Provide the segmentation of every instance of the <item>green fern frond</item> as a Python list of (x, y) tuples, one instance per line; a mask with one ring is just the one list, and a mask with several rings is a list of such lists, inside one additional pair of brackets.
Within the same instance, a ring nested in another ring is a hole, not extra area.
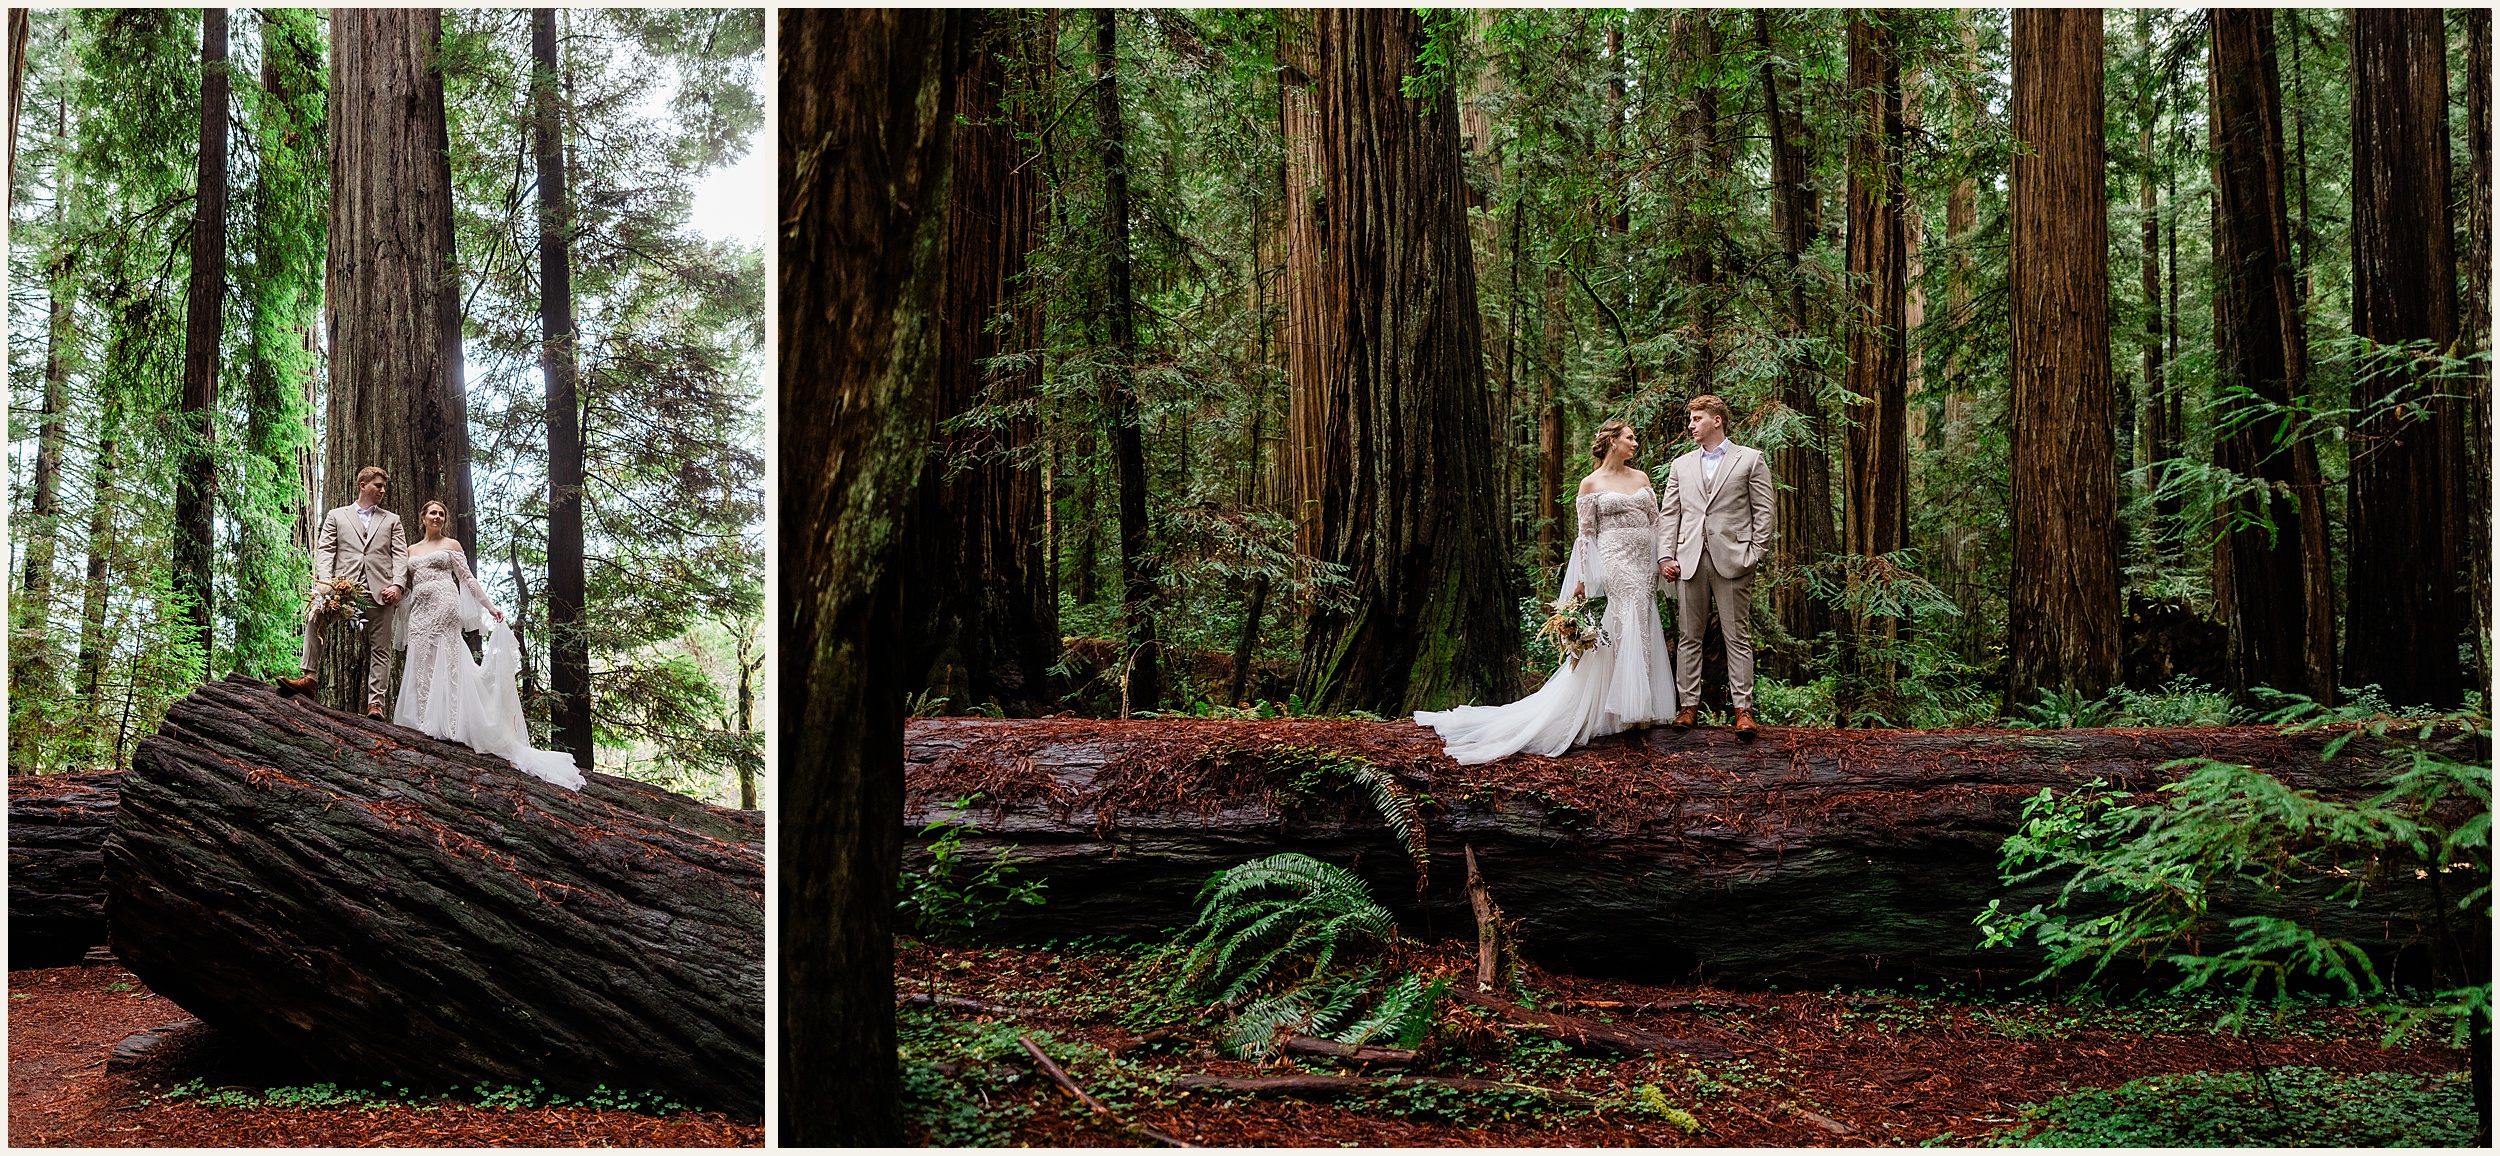
[(1356, 782), (1368, 790), (1373, 805), (1384, 821), (1405, 847), (1418, 872), (1417, 890), (1421, 891), (1428, 879), (1429, 853), (1423, 816), (1419, 805), (1390, 775), (1366, 764), (1354, 776)]

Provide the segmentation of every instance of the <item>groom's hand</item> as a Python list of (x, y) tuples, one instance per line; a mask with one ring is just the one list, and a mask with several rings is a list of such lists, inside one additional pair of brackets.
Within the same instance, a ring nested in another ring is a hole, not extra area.
[(1677, 579), (1680, 572), (1680, 564), (1672, 557), (1659, 559), (1659, 573), (1661, 578), (1671, 580)]
[(380, 600), (384, 606), (395, 606), (402, 596), (402, 588), (395, 584), (383, 589)]

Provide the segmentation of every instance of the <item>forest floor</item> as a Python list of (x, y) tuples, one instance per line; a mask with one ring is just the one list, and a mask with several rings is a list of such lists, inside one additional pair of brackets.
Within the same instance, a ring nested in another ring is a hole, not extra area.
[[(2171, 1143), (2300, 1143), (2316, 1127), (2328, 1143), (2464, 1143), (2474, 1126), (2463, 1051), (2416, 1040), (2383, 1049), (2381, 1021), (2359, 1007), (2307, 1004), (2242, 1036), (2213, 1031), (2220, 1004), (2136, 999), (2085, 1007), (2035, 991), (1930, 995), (1857, 992), (1737, 992), (1581, 978), (1524, 969), (1521, 987), (1537, 1007), (1725, 1046), (1733, 1058), (1584, 1053), (1500, 1023), (1500, 1017), (1446, 1004), (1416, 1073), (1503, 1081), (1594, 1096), (1595, 1107), (1556, 1108), (1534, 1094), (1382, 1084), (1349, 1100), (1316, 1102), (1174, 1088), (1177, 1075), (1264, 1076), (1355, 1072), (1326, 1059), (1255, 1064), (1218, 1051), (1214, 1018), (1156, 1033), (1152, 986), (1135, 976), (1133, 951), (938, 947), (898, 940), (897, 983), (907, 1125), (915, 1142), (942, 1145), (1113, 1146), (1171, 1140), (1203, 1146), (1873, 1146), (2014, 1144), (2058, 1129), (2086, 1143), (2148, 1142), (2153, 1133), (2111, 1133), (2113, 1118), (2171, 1132)], [(1473, 985), (1473, 944), (1410, 949), (1404, 967)], [(1095, 1114), (1047, 1080), (1022, 1047), (1028, 1037), (1107, 1109)], [(989, 1004), (987, 1008), (909, 1002), (918, 992)], [(2097, 1091), (2156, 1076), (2113, 1101)], [(2060, 1121), (2060, 1109), (2096, 1120)]]
[(269, 1067), (219, 1043), (213, 1030), (195, 1025), (163, 1033), (163, 1042), (125, 1071), (107, 1068), (116, 1045), (135, 1034), (190, 1018), (118, 965), (92, 965), (11, 971), (8, 1028), (8, 1146), (21, 1147), (218, 1146), (620, 1146), (717, 1147), (762, 1145), (763, 1128), (715, 1113), (681, 1112), (667, 1115), (577, 1106), (531, 1107), (387, 1098)]

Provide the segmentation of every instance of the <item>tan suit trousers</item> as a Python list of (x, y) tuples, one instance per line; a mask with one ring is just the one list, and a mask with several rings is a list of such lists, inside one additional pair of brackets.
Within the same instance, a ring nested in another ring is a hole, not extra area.
[[(401, 607), (395, 605), (383, 607), (369, 614), (363, 640), (367, 648), (366, 671), (366, 704), (378, 705), (384, 702), (389, 688), (390, 666), (393, 654), (393, 616), (401, 612)], [(324, 625), (314, 622), (308, 608), (302, 657), (302, 667), (306, 674), (318, 676), (326, 647), (328, 630)]]
[(1677, 582), (1679, 630), (1678, 658), (1676, 673), (1679, 709), (1699, 705), (1703, 642), (1712, 602), (1716, 604), (1725, 641), (1730, 698), (1734, 708), (1750, 710), (1753, 706), (1754, 664), (1749, 634), (1751, 604), (1749, 591), (1750, 577), (1726, 578), (1715, 569), (1709, 550), (1702, 550), (1696, 570)]

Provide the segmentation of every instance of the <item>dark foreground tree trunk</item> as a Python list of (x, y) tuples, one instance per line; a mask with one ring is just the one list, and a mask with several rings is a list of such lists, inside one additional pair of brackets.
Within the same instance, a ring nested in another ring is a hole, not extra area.
[[(2470, 506), (2488, 505), (2488, 497), (2468, 491), (2466, 382), (2421, 374), (2398, 362), (2355, 380), (2353, 402), (2360, 410), (2350, 454), (2350, 563), (2346, 620), (2356, 642), (2345, 656), (2343, 686), (2379, 685), (2390, 702), (2448, 707), (2462, 702), (2473, 662), (2460, 656), (2476, 629), (2466, 552), (2488, 548), (2468, 541)], [(2445, 353), (2459, 337), (2455, 247), (2452, 228), (2445, 38), (2439, 9), (2368, 9), (2353, 12), (2352, 208), (2353, 330), (2382, 345), (2426, 340)]]
[(2011, 537), (2013, 561), (2009, 587), (2007, 708), (2016, 707), (2038, 689), (2071, 689), (2095, 697), (2119, 680), (2121, 543), (2116, 518), (2110, 367), (2102, 12), (2089, 9), (2021, 9), (2013, 14), (2013, 130), (2023, 145), (2011, 168)]
[[(2008, 889), (1998, 883), (1998, 849), (2029, 797), (2099, 779), (2141, 791), (2169, 780), (2158, 768), (2174, 759), (2207, 756), (2255, 765), (2301, 787), (2351, 799), (2386, 772), (2370, 765), (2366, 735), (2330, 764), (2315, 758), (2327, 735), (2288, 736), (2267, 728), (1958, 732), (1766, 728), (1759, 743), (1741, 744), (1727, 730), (1609, 740), (1553, 760), (1521, 755), (1483, 768), (1451, 764), (1432, 732), (1405, 723), (919, 720), (906, 731), (907, 827), (949, 817), (953, 801), (978, 789), (984, 797), (957, 819), (978, 829), (964, 844), (975, 862), (1012, 845), (1027, 877), (1048, 880), (1047, 903), (1004, 918), (999, 933), (1036, 939), (1087, 934), (1156, 934), (1194, 919), (1193, 898), (1211, 874), (1256, 857), (1295, 850), (1356, 870), (1413, 936), (1473, 939), (1475, 922), (1459, 864), (1467, 844), (1526, 952), (1555, 970), (1670, 981), (1694, 978), (1745, 985), (1941, 979), (2013, 983), (2040, 969), (2036, 951), (1981, 951), (1970, 921), (1994, 897), (2020, 909), (2046, 899), (2050, 885)], [(1426, 885), (1361, 788), (1334, 790), (1318, 756), (1362, 757), (1420, 799), (1431, 859)], [(2383, 892), (2354, 910), (2327, 909), (2336, 931), (2419, 958), (2421, 945)]]
[(944, 203), (960, 25), (940, 12), (784, 9), (780, 44), (781, 364), (795, 367), (781, 387), (783, 586), (779, 640), (781, 807), (779, 818), (781, 1141), (795, 1145), (880, 1145), (900, 1142), (893, 1004), (891, 931), (900, 833), (902, 728), (905, 714), (900, 621), (909, 557), (899, 547), (924, 456), (938, 349), (946, 232)]
[(73, 774), (11, 776), (9, 783), (8, 844), (8, 966), (13, 969), (74, 964), (107, 939), (102, 851), (119, 804), (122, 771)]
[(2258, 685), (2330, 700), (2335, 690), (2333, 634), (2321, 476), (2314, 446), (2291, 431), (2285, 407), (2306, 391), (2306, 348), (2285, 198), (2283, 133), (2271, 11), (2221, 8), (2212, 14), (2210, 45), (2217, 257), (2214, 338), (2219, 379), (2249, 392), (2218, 407), (2228, 427), (2214, 439), (2216, 463), (2245, 478), (2262, 479), (2270, 489), (2240, 501), (2273, 522), (2232, 531), (2227, 540), (2230, 610), (2233, 688), (2244, 694)]
[(1346, 567), (1353, 587), (1347, 609), (1321, 608), (1308, 621), (1300, 682), (1314, 709), (1363, 708), (1391, 715), (1464, 703), (1508, 701), (1516, 690), (1518, 659), (1515, 593), (1483, 384), (1481, 324), (1468, 231), (1457, 108), (1451, 85), (1419, 98), (1403, 94), (1426, 40), (1421, 19), (1408, 9), (1325, 10), (1319, 18), (1321, 145), (1329, 229), (1323, 361), (1331, 429), (1323, 447), (1322, 557)]
[(1160, 567), (1150, 537), (1146, 470), (1142, 439), (1142, 409), (1134, 377), (1138, 358), (1133, 287), (1126, 129), (1120, 94), (1116, 10), (1094, 9), (1097, 130), (1101, 139), (1105, 197), (1104, 289), (1111, 353), (1102, 396), (1113, 445), (1118, 499), (1125, 657), (1120, 668), (1123, 710), (1156, 708), (1162, 700), (1162, 669), (1167, 662), (1155, 623)]
[(763, 1110), (763, 816), (716, 808), (633, 781), (597, 774), (578, 793), (541, 782), (491, 754), (277, 694), (267, 683), (235, 678), (207, 685), (170, 707), (161, 731), (140, 741), (104, 858), (114, 953), (151, 988), (211, 1024), (327, 1072), (430, 1089), (539, 1081), (571, 1096), (607, 1088), (661, 1091), (692, 1105), (755, 1117)]

